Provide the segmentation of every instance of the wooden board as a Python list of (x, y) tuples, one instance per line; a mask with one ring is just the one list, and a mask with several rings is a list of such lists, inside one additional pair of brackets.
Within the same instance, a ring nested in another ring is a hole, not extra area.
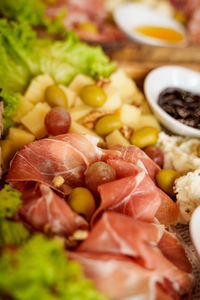
[(117, 61), (119, 67), (125, 70), (130, 76), (136, 80), (142, 81), (149, 71), (157, 67), (164, 65), (177, 65), (181, 66), (188, 67), (195, 70), (200, 71), (200, 47), (196, 46), (192, 46), (184, 48), (176, 48), (158, 47), (133, 43), (129, 42), (124, 44), (119, 44), (105, 45), (104, 48), (105, 52), (110, 56), (112, 60)]

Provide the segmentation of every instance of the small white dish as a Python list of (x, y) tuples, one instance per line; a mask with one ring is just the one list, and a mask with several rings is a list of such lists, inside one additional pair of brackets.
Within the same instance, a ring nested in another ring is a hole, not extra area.
[[(140, 4), (131, 3), (127, 3), (117, 7), (114, 12), (114, 17), (115, 21), (120, 28), (132, 39), (138, 42), (152, 45), (174, 47), (184, 47), (187, 43), (185, 30), (183, 26), (172, 18), (163, 15), (147, 6)], [(172, 29), (182, 34), (183, 38), (182, 42), (172, 43), (168, 42), (164, 40), (155, 38), (149, 37), (138, 32), (133, 30), (140, 26), (149, 26), (164, 27)]]
[(189, 136), (193, 137), (200, 138), (200, 130), (183, 124), (175, 119), (164, 111), (158, 104), (158, 98), (160, 93), (165, 89), (171, 87), (181, 88), (181, 89), (195, 93), (200, 95), (200, 73), (187, 68), (176, 66), (164, 66), (155, 69), (148, 74), (145, 80), (144, 85), (144, 91), (148, 102), (153, 111), (161, 123), (169, 130), (174, 133), (178, 135)]
[(197, 207), (193, 213), (191, 218), (189, 227), (190, 231), (190, 235), (192, 242), (199, 257), (200, 259), (200, 206), (198, 207)]

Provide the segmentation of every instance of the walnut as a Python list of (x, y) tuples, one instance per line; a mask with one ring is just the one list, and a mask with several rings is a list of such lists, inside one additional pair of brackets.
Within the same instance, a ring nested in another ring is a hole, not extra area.
[(93, 129), (96, 121), (100, 118), (106, 115), (110, 114), (110, 112), (108, 113), (109, 112), (93, 111), (91, 113), (86, 116), (83, 120), (82, 125), (90, 129)]
[(133, 129), (125, 125), (120, 129), (120, 131), (124, 137), (128, 140), (130, 139), (133, 133)]

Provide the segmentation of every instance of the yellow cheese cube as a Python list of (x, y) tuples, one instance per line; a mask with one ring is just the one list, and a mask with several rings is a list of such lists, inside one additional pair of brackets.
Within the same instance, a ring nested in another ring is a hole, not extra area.
[(71, 88), (78, 96), (80, 91), (84, 86), (88, 85), (95, 84), (95, 82), (92, 78), (82, 74), (80, 74), (76, 76), (70, 84), (69, 86), (70, 90)]
[(118, 90), (109, 85), (105, 87), (104, 90), (106, 94), (107, 98), (106, 102), (102, 106), (97, 109), (104, 112), (112, 112), (116, 110), (120, 107), (122, 103), (119, 90)]
[(137, 125), (140, 119), (141, 115), (141, 108), (128, 104), (123, 104), (120, 109), (120, 118), (123, 124), (128, 126), (132, 128), (136, 128), (134, 127), (137, 126)]
[(89, 129), (78, 123), (74, 121), (72, 121), (71, 126), (69, 130), (69, 132), (74, 133), (86, 134), (94, 136), (99, 139), (99, 142), (103, 142), (104, 141), (103, 138), (96, 134), (93, 130)]
[(105, 141), (106, 139), (107, 147), (110, 148), (111, 148), (116, 145), (129, 146), (130, 144), (128, 140), (123, 136), (119, 130), (114, 130), (114, 131), (110, 133), (110, 134), (106, 136)]
[(1, 153), (2, 166), (4, 170), (8, 168), (9, 164), (9, 163), (13, 157), (17, 149), (16, 148), (14, 144), (11, 140), (6, 140), (8, 139), (0, 141)]
[(34, 109), (27, 114), (21, 119), (21, 123), (37, 138), (41, 138), (47, 135), (47, 132), (45, 128), (44, 121), (46, 115), (50, 110), (51, 109), (49, 105), (46, 103), (39, 103), (35, 105)]
[(36, 77), (32, 80), (29, 86), (24, 95), (26, 99), (35, 104), (39, 102), (43, 102), (45, 100), (44, 97), (45, 91), (47, 87), (54, 84), (54, 82), (52, 78), (47, 74), (43, 74)]
[(74, 107), (70, 109), (68, 109), (69, 112), (72, 120), (75, 121), (77, 121), (84, 117), (90, 113), (92, 109), (93, 108), (85, 105), (82, 106)]
[(15, 122), (19, 123), (21, 122), (21, 118), (25, 115), (30, 111), (33, 109), (34, 105), (24, 97), (22, 96), (21, 95), (19, 105), (17, 111), (18, 112), (14, 115), (13, 119)]
[(143, 127), (153, 127), (159, 130), (161, 129), (159, 123), (154, 115), (150, 114), (146, 114), (148, 115), (142, 115), (140, 118), (139, 122), (136, 124), (135, 129), (139, 129)]
[(76, 94), (73, 90), (65, 86), (60, 84), (59, 86), (63, 91), (65, 94), (67, 98), (68, 104), (68, 108), (69, 108), (73, 107), (75, 102)]
[(35, 136), (29, 132), (23, 129), (19, 128), (14, 128), (14, 127), (9, 129), (8, 138), (8, 140), (12, 141), (16, 148), (18, 149), (29, 143), (33, 142), (35, 140)]

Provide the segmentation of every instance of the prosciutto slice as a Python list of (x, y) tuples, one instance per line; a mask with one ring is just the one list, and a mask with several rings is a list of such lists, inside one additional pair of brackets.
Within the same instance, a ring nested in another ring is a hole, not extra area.
[[(154, 187), (159, 195), (161, 202), (161, 204), (158, 209), (155, 215), (156, 218), (163, 224), (167, 226), (176, 222), (179, 216), (179, 209), (175, 202), (166, 194), (156, 186), (154, 184)], [(117, 178), (123, 178), (129, 176), (135, 176), (141, 172), (142, 170), (141, 168), (133, 163), (126, 161), (123, 160), (116, 156), (112, 158), (108, 155), (107, 163), (111, 165), (115, 170), (116, 172)], [(146, 175), (145, 174), (146, 178), (148, 177), (147, 173)], [(152, 197), (153, 199), (153, 193), (150, 198)]]
[(62, 176), (64, 179), (64, 185), (58, 189), (61, 193), (68, 194), (72, 191), (72, 187), (84, 185), (84, 173), (88, 165), (100, 159), (103, 154), (100, 148), (96, 147), (97, 139), (90, 136), (78, 134), (67, 134), (48, 139), (43, 139), (29, 144), (25, 146), (17, 152), (12, 162), (8, 173), (7, 180), (9, 182), (22, 182), (33, 181), (45, 184), (55, 189), (55, 187), (52, 182), (55, 176)]
[[(105, 253), (83, 252), (70, 252), (68, 254), (70, 259), (77, 261), (82, 265), (85, 275), (89, 278), (93, 280), (96, 288), (104, 293), (114, 300), (173, 300), (175, 299), (180, 300), (180, 298), (173, 298), (170, 296), (170, 288), (166, 291), (159, 287), (157, 283), (160, 279), (158, 275), (153, 271), (145, 269), (136, 263), (131, 259), (122, 255)], [(172, 286), (171, 290), (173, 290)]]
[[(129, 173), (131, 169), (137, 175), (122, 178), (99, 186), (98, 189), (101, 198), (101, 202), (100, 207), (96, 211), (92, 219), (92, 223), (94, 222), (97, 216), (101, 213), (106, 210), (116, 211), (129, 216), (132, 216), (133, 218), (145, 221), (153, 221), (158, 210), (161, 204), (161, 199), (155, 185), (148, 175), (142, 170), (134, 169), (134, 164), (128, 170)], [(119, 174), (119, 172), (116, 173)]]
[[(135, 262), (146, 270), (154, 272), (161, 283), (166, 280), (172, 283), (176, 286), (176, 290), (181, 294), (188, 293), (191, 287), (192, 281), (191, 274), (186, 272), (187, 271), (191, 272), (191, 268), (184, 252), (180, 244), (174, 236), (170, 235), (165, 231), (163, 226), (134, 220), (126, 216), (112, 212), (106, 212), (101, 218), (91, 231), (87, 240), (86, 240), (78, 247), (78, 252), (94, 252), (122, 254), (133, 258)], [(177, 257), (177, 253), (173, 258), (173, 253), (176, 253), (177, 249), (179, 257)], [(182, 267), (178, 268), (180, 261)], [(176, 258), (178, 262), (175, 265)]]
[(38, 187), (27, 191), (22, 195), (23, 204), (20, 209), (19, 212), (20, 217), (35, 229), (42, 232), (49, 231), (55, 234), (60, 235), (67, 236), (71, 234), (76, 230), (80, 228), (84, 229), (88, 227), (88, 224), (85, 219), (73, 212), (64, 199), (60, 197), (55, 193), (47, 186), (41, 183)]
[(152, 160), (146, 155), (144, 151), (143, 151), (139, 148), (133, 145), (126, 147), (120, 146), (116, 146), (112, 149), (118, 150), (121, 154), (121, 159), (125, 161), (130, 162), (137, 165), (137, 166), (141, 168), (148, 173), (149, 176), (154, 180), (157, 173), (160, 169), (160, 167)]

